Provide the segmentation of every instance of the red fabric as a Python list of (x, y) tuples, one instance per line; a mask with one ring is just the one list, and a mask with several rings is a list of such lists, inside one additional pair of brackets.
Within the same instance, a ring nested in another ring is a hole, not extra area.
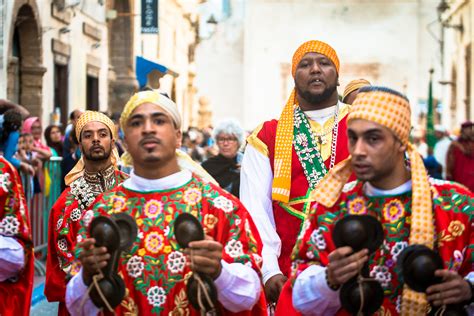
[[(281, 253), (278, 260), (280, 268), (284, 275), (289, 276), (291, 264), (291, 255), (301, 224), (301, 220), (297, 217), (289, 213), (280, 206), (278, 202), (274, 201), (273, 206), (274, 217), (276, 226), (276, 230), (281, 240), (282, 244)], [(302, 167), (300, 163), (294, 147), (292, 148), (292, 184), (290, 192), (290, 200), (296, 198), (305, 196), (308, 190), (308, 184)], [(266, 144), (269, 152), (269, 158), (272, 171), (274, 170), (274, 162), (276, 131), (278, 120), (266, 121), (257, 136), (260, 140)], [(347, 135), (346, 131), (347, 127), (347, 115), (339, 122), (335, 164), (345, 159), (349, 156), (347, 142)], [(300, 211), (304, 208), (304, 203), (300, 203), (291, 206)], [(330, 161), (330, 157), (324, 163), (329, 170)]]
[[(34, 264), (33, 247), (29, 216), (20, 177), (15, 168), (11, 165), (2, 157), (0, 157), (0, 176), (2, 179), (0, 189), (0, 223), (2, 235), (14, 238), (23, 245), (25, 254), (25, 266), (17, 281), (8, 281), (0, 282), (0, 315), (5, 316), (18, 316), (29, 315), (30, 310), (33, 285)], [(1, 224), (7, 222), (18, 224), (18, 225), (9, 225), (8, 228)]]
[(464, 152), (457, 146), (452, 144), (452, 156), (453, 161), (451, 174), (452, 178), (451, 180), (458, 182), (464, 185), (474, 192), (474, 141), (461, 141), (460, 139), (459, 143), (464, 147), (466, 152)]
[[(176, 217), (182, 213), (191, 213), (200, 220), (207, 235), (223, 245), (222, 259), (229, 263), (239, 262), (251, 266), (259, 273), (261, 262), (260, 254), (262, 245), (255, 226), (250, 216), (238, 199), (214, 184), (204, 183), (195, 176), (188, 184), (176, 189), (143, 193), (132, 191), (120, 186), (98, 197), (90, 209), (83, 215), (83, 223), (86, 228), (92, 219), (100, 215), (109, 216), (114, 213), (127, 213), (136, 219), (140, 236), (135, 241), (130, 251), (122, 255), (119, 261), (118, 270), (126, 285), (128, 294), (115, 310), (116, 315), (128, 315), (134, 311), (140, 315), (200, 315), (188, 302), (183, 278), (189, 274), (190, 269), (180, 247), (177, 243), (172, 230)], [(219, 304), (218, 315), (267, 315), (264, 293), (262, 288), (259, 300), (250, 311), (232, 313)], [(87, 236), (87, 230), (83, 227), (80, 232), (81, 238)]]
[[(49, 302), (59, 301), (58, 315), (68, 316), (69, 314), (65, 305), (66, 280), (73, 276), (79, 271), (80, 267), (78, 262), (74, 257), (74, 251), (76, 243), (76, 238), (80, 228), (80, 220), (83, 211), (79, 211), (79, 205), (73, 194), (71, 194), (71, 188), (67, 187), (62, 193), (52, 208), (50, 212), (48, 227), (48, 249), (46, 266), (45, 295)], [(128, 176), (117, 170), (115, 171), (116, 183), (119, 184)], [(63, 250), (58, 243), (61, 239)]]
[[(368, 201), (362, 190), (362, 182), (349, 191), (342, 194), (335, 206), (328, 209), (320, 205), (311, 211), (303, 238), (297, 242), (298, 254), (296, 259), (300, 262), (285, 285), (277, 306), (278, 315), (299, 315), (292, 307), (292, 285), (296, 277), (309, 266), (313, 264), (328, 265), (328, 256), (335, 248), (331, 235), (333, 227), (338, 220), (347, 214), (368, 214), (376, 217), (383, 224), (385, 239), (385, 244), (374, 253), (369, 259), (369, 271), (373, 271), (377, 267), (382, 267), (387, 273), (381, 273), (388, 282), (384, 288), (385, 298), (383, 305), (376, 315), (398, 315), (396, 308), (397, 299), (402, 293), (402, 287), (395, 269), (397, 257), (403, 248), (397, 248), (404, 242), (408, 242), (410, 221), (411, 197), (410, 192), (404, 195), (392, 197), (385, 197), (385, 206), (404, 205), (404, 213), (399, 213), (397, 220), (391, 220), (390, 216), (396, 213), (394, 208), (383, 208), (383, 215), (373, 210), (382, 209), (380, 204), (376, 205), (373, 199)], [(433, 192), (435, 227), (438, 238), (436, 248), (442, 258), (445, 268), (456, 271), (463, 277), (474, 269), (474, 252), (470, 245), (474, 244), (474, 232), (470, 219), (474, 197), (470, 192), (456, 184), (438, 181), (433, 183)], [(324, 246), (317, 246), (321, 239), (315, 236), (323, 236), (325, 241)], [(350, 315), (343, 310), (339, 310), (338, 315)], [(381, 250), (387, 247), (389, 250)], [(386, 278), (389, 272), (390, 278)]]

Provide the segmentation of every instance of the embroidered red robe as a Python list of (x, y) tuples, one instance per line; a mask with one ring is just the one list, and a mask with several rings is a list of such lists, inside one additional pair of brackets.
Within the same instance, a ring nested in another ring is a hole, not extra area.
[[(255, 226), (250, 216), (238, 199), (212, 183), (207, 183), (193, 174), (191, 181), (180, 187), (167, 190), (142, 193), (127, 189), (121, 185), (99, 196), (91, 208), (83, 216), (80, 237), (87, 237), (87, 227), (95, 216), (117, 213), (127, 213), (136, 219), (139, 234), (130, 251), (121, 255), (118, 266), (119, 273), (124, 280), (128, 293), (115, 311), (117, 315), (159, 315), (200, 315), (189, 303), (186, 293), (186, 283), (191, 271), (186, 264), (187, 260), (175, 238), (173, 228), (174, 221), (180, 213), (190, 213), (199, 219), (203, 226), (205, 233), (223, 245), (223, 260), (229, 263), (239, 262), (253, 268), (259, 273), (262, 260), (260, 255), (262, 245)], [(235, 314), (237, 315), (266, 315), (266, 305), (263, 288), (258, 301), (251, 310)], [(235, 315), (219, 303), (219, 314)]]
[[(291, 253), (296, 241), (297, 236), (301, 226), (302, 219), (309, 208), (309, 203), (305, 201), (299, 203), (298, 200), (307, 200), (308, 191), (309, 185), (293, 145), (292, 152), (292, 183), (290, 193), (290, 205), (281, 203), (277, 201), (273, 201), (273, 210), (276, 230), (282, 242), (281, 253), (278, 259), (279, 266), (284, 275), (289, 276), (290, 272), (291, 258)], [(257, 136), (267, 147), (272, 171), (274, 172), (274, 164), (276, 131), (278, 123), (277, 119), (264, 123)], [(335, 164), (346, 159), (349, 155), (347, 147), (347, 136), (346, 131), (347, 127), (346, 116), (339, 121), (337, 143), (335, 160)], [(330, 157), (323, 162), (328, 170), (330, 163)]]
[[(381, 284), (384, 290), (385, 298), (382, 306), (376, 315), (399, 315), (402, 299), (403, 284), (400, 283), (400, 272), (396, 264), (398, 256), (408, 244), (410, 230), (411, 200), (411, 192), (393, 196), (369, 197), (363, 193), (363, 183), (358, 181), (347, 184), (340, 198), (332, 208), (326, 208), (321, 205), (312, 210), (304, 224), (293, 254), (294, 269), (291, 278), (284, 286), (279, 302), (276, 315), (299, 315), (292, 306), (292, 285), (297, 275), (310, 265), (315, 264), (324, 266), (328, 265), (328, 256), (335, 248), (331, 235), (335, 224), (338, 219), (350, 214), (360, 215), (365, 214), (374, 216), (382, 223), (385, 237), (384, 244), (373, 254), (369, 258), (369, 265), (370, 277), (376, 278)], [(464, 276), (474, 269), (474, 232), (471, 225), (474, 212), (474, 195), (464, 187), (452, 182), (430, 179), (432, 187), (433, 210), (436, 236), (435, 247), (443, 259), (444, 267), (451, 270), (458, 271), (460, 275)], [(341, 309), (336, 315), (350, 315), (345, 311)]]
[[(59, 301), (58, 315), (69, 315), (65, 303), (65, 294), (67, 281), (79, 271), (80, 267), (79, 262), (74, 259), (74, 251), (77, 237), (80, 226), (80, 220), (85, 209), (96, 198), (97, 194), (90, 192), (88, 198), (85, 198), (83, 203), (79, 203), (77, 196), (82, 194), (82, 192), (70, 192), (73, 190), (87, 190), (86, 186), (82, 189), (78, 186), (76, 189), (74, 184), (84, 179), (77, 179), (71, 185), (65, 189), (51, 209), (49, 218), (48, 235), (48, 249), (46, 270), (45, 295), (50, 302)], [(115, 179), (114, 184), (118, 185), (128, 177), (125, 173), (115, 170)]]
[(33, 285), (34, 263), (34, 257), (29, 215), (23, 189), (20, 178), (16, 169), (2, 157), (0, 157), (0, 234), (9, 237), (13, 237), (23, 246), (24, 250), (25, 265), (23, 269), (16, 278), (9, 279), (0, 283), (0, 315), (5, 316), (18, 316), (29, 315), (30, 311)]

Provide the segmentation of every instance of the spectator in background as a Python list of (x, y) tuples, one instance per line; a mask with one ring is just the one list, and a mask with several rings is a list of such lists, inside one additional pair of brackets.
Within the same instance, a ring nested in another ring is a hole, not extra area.
[(447, 156), (448, 150), (452, 140), (449, 136), (445, 127), (441, 125), (437, 124), (435, 127), (435, 135), (437, 142), (434, 148), (433, 154), (438, 163), (442, 166), (442, 175), (443, 179), (446, 179), (447, 160)]
[(213, 132), (214, 139), (215, 139), (219, 150), (218, 155), (208, 159), (202, 163), (202, 167), (218, 182), (221, 187), (235, 196), (239, 198), (240, 182), (240, 165), (244, 154), (238, 152), (244, 141), (244, 131), (237, 121), (233, 120), (227, 120), (229, 121), (224, 121), (217, 125)]
[(204, 161), (206, 159), (206, 155), (205, 151), (202, 146), (204, 139), (202, 132), (195, 128), (190, 128), (188, 132), (189, 137), (191, 141), (190, 144), (191, 145), (190, 150), (190, 155), (193, 160), (200, 163)]
[(63, 156), (63, 152), (62, 133), (60, 127), (56, 125), (49, 125), (45, 130), (44, 135), (46, 142), (46, 144), (50, 147), (52, 154), (52, 156), (58, 157), (58, 156), (62, 157)]
[(425, 141), (425, 134), (423, 130), (419, 129), (415, 129), (414, 131), (413, 129), (412, 135), (413, 143), (417, 150), (424, 159), (428, 156), (428, 146), (426, 142)]
[(447, 170), (446, 179), (449, 180), (458, 182), (464, 185), (474, 192), (474, 122), (467, 121), (461, 125), (461, 135), (457, 140), (452, 142), (449, 148), (447, 156)]
[(343, 94), (342, 98), (342, 102), (346, 104), (352, 105), (360, 89), (361, 88), (367, 86), (371, 86), (371, 84), (368, 80), (364, 79), (356, 79), (351, 81), (350, 81), (345, 88)]
[(34, 175), (34, 171), (33, 167), (26, 163), (15, 157), (14, 156), (17, 151), (19, 138), (20, 138), (20, 133), (19, 131), (22, 125), (22, 117), (20, 113), (14, 109), (10, 109), (5, 112), (3, 116), (3, 120), (0, 145), (0, 149), (3, 153), (4, 158), (12, 164), (16, 168), (24, 173)]
[(63, 157), (67, 156), (69, 154), (74, 151), (76, 146), (70, 142), (70, 137), (71, 131), (74, 131), (75, 129), (76, 122), (83, 112), (82, 110), (76, 109), (71, 112), (69, 116), (70, 122), (66, 128), (65, 131), (65, 135), (63, 149)]
[(38, 117), (30, 117), (25, 120), (22, 131), (24, 133), (28, 133), (32, 135), (34, 140), (34, 144), (32, 150), (37, 153), (38, 158), (44, 161), (48, 160), (51, 156), (51, 151), (49, 147), (43, 143), (41, 139), (42, 135), (42, 126), (40, 121)]

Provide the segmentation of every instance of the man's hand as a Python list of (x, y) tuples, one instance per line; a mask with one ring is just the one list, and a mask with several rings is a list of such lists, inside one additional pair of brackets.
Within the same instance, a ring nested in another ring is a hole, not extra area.
[(365, 263), (368, 259), (368, 250), (364, 249), (354, 254), (351, 247), (346, 246), (344, 247), (338, 248), (329, 254), (329, 263), (327, 267), (327, 275), (330, 285), (335, 286), (339, 286), (345, 283), (359, 273)]
[(184, 253), (189, 256), (189, 263), (192, 271), (204, 273), (210, 275), (214, 280), (218, 278), (221, 272), (222, 268), (221, 262), (223, 246), (218, 242), (214, 241), (212, 237), (206, 235), (204, 240), (198, 241), (194, 241), (189, 243), (189, 248), (185, 249)]
[(472, 295), (470, 285), (456, 272), (448, 270), (436, 270), (435, 275), (443, 279), (442, 283), (430, 286), (426, 292), (428, 301), (430, 301), (434, 306), (438, 306), (450, 304), (454, 304), (464, 302), (471, 299)]
[(79, 256), (83, 271), (83, 280), (86, 285), (88, 285), (92, 282), (92, 278), (94, 275), (99, 273), (101, 269), (107, 266), (107, 263), (110, 258), (110, 254), (107, 251), (106, 247), (95, 247), (95, 239), (91, 238), (88, 238), (79, 243), (78, 243), (77, 247), (83, 248)]
[(264, 287), (266, 297), (269, 302), (277, 302), (283, 286), (285, 282), (286, 282), (288, 278), (282, 274), (277, 274), (268, 279)]

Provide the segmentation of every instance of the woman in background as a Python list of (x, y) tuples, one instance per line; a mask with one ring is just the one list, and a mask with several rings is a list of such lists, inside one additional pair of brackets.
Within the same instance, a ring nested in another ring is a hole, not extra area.
[(243, 155), (239, 150), (244, 140), (244, 131), (237, 121), (233, 120), (227, 120), (218, 124), (213, 131), (213, 135), (216, 141), (218, 148), (218, 155), (208, 159), (202, 163), (202, 167), (218, 182), (221, 187), (235, 196), (239, 198), (240, 180), (240, 166), (243, 156)]

